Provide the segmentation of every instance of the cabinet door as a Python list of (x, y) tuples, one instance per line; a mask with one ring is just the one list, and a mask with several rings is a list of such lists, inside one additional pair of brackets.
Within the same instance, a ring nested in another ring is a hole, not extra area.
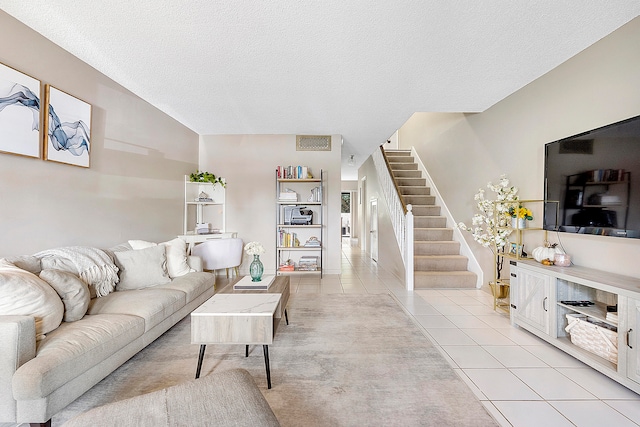
[(625, 341), (627, 356), (627, 374), (628, 378), (640, 384), (640, 352), (638, 347), (640, 344), (640, 332), (638, 328), (640, 325), (640, 300), (636, 300), (629, 298), (627, 308), (627, 328)]
[(548, 276), (539, 274), (518, 268), (519, 269), (515, 269), (517, 287), (511, 290), (516, 292), (515, 310), (517, 323), (524, 323), (533, 327), (549, 335), (549, 307), (550, 303), (549, 299), (550, 281)]

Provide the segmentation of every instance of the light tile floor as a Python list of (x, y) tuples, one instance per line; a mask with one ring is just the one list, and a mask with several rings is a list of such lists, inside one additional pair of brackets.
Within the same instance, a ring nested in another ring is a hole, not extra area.
[(512, 327), (507, 316), (493, 311), (491, 294), (482, 290), (418, 290), (412, 293), (406, 290), (402, 281), (378, 266), (356, 247), (350, 245), (348, 239), (343, 239), (341, 275), (326, 275), (321, 279), (317, 276), (291, 276), (291, 292), (338, 293), (391, 293), (413, 317), (462, 379), (466, 383), (501, 426), (568, 426), (593, 427), (616, 426), (640, 426), (640, 396), (524, 330)]

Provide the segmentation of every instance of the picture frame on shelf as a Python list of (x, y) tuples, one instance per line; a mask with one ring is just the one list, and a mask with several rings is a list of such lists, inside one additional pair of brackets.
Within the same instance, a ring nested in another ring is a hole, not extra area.
[(510, 243), (510, 249), (509, 253), (517, 257), (526, 257), (527, 254), (523, 251), (524, 247), (524, 244)]
[(41, 82), (30, 76), (8, 66), (0, 63), (0, 152), (19, 155), (28, 157), (41, 158), (40, 141), (40, 104)]
[(45, 90), (44, 129), (46, 129), (44, 140), (44, 160), (68, 164), (86, 168), (90, 168), (91, 142), (91, 127), (92, 105), (50, 85), (46, 85)]

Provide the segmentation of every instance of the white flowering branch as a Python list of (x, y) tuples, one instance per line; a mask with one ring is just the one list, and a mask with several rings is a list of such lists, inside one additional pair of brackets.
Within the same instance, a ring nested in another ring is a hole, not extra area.
[[(510, 202), (518, 200), (518, 188), (510, 185), (509, 181), (505, 175), (501, 175), (499, 182), (496, 184), (489, 182), (486, 187), (495, 193), (495, 200), (485, 199), (485, 190), (479, 189), (474, 198), (477, 202), (477, 208), (479, 212), (473, 215), (471, 226), (467, 226), (464, 222), (459, 222), (456, 226), (460, 229), (471, 233), (475, 241), (495, 252), (504, 252), (504, 248), (512, 231), (510, 227), (509, 203), (495, 203), (498, 202)], [(497, 271), (499, 279), (502, 266), (502, 257), (497, 254)]]

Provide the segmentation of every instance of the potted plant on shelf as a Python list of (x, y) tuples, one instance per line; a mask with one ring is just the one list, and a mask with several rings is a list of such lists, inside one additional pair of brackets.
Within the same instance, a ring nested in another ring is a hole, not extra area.
[[(480, 188), (474, 197), (477, 202), (478, 213), (474, 214), (471, 226), (467, 226), (464, 222), (459, 222), (456, 226), (460, 229), (471, 233), (475, 241), (488, 248), (494, 253), (496, 273), (496, 278), (500, 280), (504, 259), (504, 255), (507, 239), (513, 230), (509, 227), (510, 223), (510, 215), (508, 209), (509, 202), (518, 201), (518, 188), (511, 185), (507, 177), (503, 174), (497, 183), (488, 182), (487, 188), (495, 193), (495, 200), (485, 198), (485, 189)], [(490, 285), (496, 297), (501, 298), (508, 296), (508, 287), (501, 285), (496, 288), (496, 283), (491, 282)]]
[(196, 170), (196, 172), (190, 174), (190, 182), (201, 182), (205, 183), (206, 182), (210, 183), (214, 185), (219, 184), (224, 188), (226, 185), (224, 178), (220, 177), (208, 172)]
[(533, 220), (532, 211), (529, 209), (519, 204), (516, 206), (510, 206), (508, 212), (511, 219), (511, 227), (515, 229), (522, 229), (526, 228), (526, 221), (530, 221)]

